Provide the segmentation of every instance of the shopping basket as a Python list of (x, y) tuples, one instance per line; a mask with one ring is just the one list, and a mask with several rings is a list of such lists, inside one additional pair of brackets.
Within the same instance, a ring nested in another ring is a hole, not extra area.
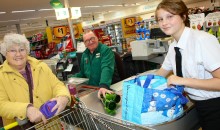
[(48, 123), (45, 124), (41, 123), (35, 125), (25, 130), (27, 130), (76, 130), (153, 130), (153, 129), (126, 121), (116, 118), (112, 116), (97, 112), (97, 111), (92, 110), (88, 109), (81, 101), (78, 104), (73, 107), (70, 107), (66, 109), (57, 116), (48, 119)]

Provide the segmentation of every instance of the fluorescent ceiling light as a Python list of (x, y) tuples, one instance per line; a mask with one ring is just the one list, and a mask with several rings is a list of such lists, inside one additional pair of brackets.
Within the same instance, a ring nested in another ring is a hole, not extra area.
[(119, 6), (124, 6), (122, 5), (104, 5), (101, 7), (106, 7)]
[(57, 16), (45, 16), (47, 17), (43, 17), (46, 18), (53, 18)]
[(43, 27), (43, 25), (35, 25), (33, 26), (32, 24), (31, 26), (27, 26), (23, 28), (26, 29), (31, 29), (41, 27)]
[(1, 31), (0, 35), (5, 35), (5, 33), (16, 33), (14, 31), (16, 30), (3, 30), (5, 31)]
[(84, 14), (92, 14), (90, 13), (81, 13)]
[(12, 13), (16, 13), (29, 12), (33, 12), (37, 10), (23, 10), (21, 11), (12, 11)]
[(123, 3), (125, 4), (122, 4), (123, 7), (126, 7), (130, 5)]
[(109, 10), (111, 11), (107, 11), (107, 13), (115, 12), (117, 11), (115, 11)]
[(4, 25), (2, 26), (0, 26), (0, 28), (5, 28), (9, 26)]
[(136, 6), (141, 4), (138, 3), (135, 3), (131, 4), (131, 6)]
[(7, 21), (0, 21), (0, 23), (7, 22), (15, 22), (20, 20), (9, 20)]
[(29, 20), (40, 19), (42, 17), (35, 17), (37, 18), (33, 18), (21, 19), (22, 20)]
[(102, 14), (104, 12), (92, 12), (95, 14)]
[(41, 9), (37, 11), (46, 11), (55, 10), (51, 8), (52, 9)]
[(7, 12), (0, 12), (0, 14), (5, 14)]
[(85, 8), (94, 8), (99, 7), (101, 6), (85, 6)]

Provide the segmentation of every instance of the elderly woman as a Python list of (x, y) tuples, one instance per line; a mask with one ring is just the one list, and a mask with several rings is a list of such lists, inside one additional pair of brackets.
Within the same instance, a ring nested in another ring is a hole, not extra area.
[(31, 122), (36, 123), (42, 121), (46, 124), (46, 119), (44, 115), (39, 111), (40, 106), (49, 100), (56, 100), (57, 104), (53, 107), (52, 111), (57, 110), (56, 114), (60, 113), (66, 106), (70, 100), (70, 95), (68, 90), (62, 82), (58, 80), (56, 76), (52, 72), (50, 68), (43, 62), (29, 56), (28, 55), (30, 51), (29, 43), (25, 36), (18, 34), (8, 34), (4, 36), (3, 42), (1, 46), (1, 50), (2, 54), (6, 57), (6, 61), (0, 67), (0, 115), (3, 119), (4, 126), (15, 121), (14, 119), (17, 118), (21, 120), (28, 118)]

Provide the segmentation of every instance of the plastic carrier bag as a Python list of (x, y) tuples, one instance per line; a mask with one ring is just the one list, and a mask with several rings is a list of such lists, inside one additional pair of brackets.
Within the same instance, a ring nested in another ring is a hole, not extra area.
[(123, 86), (122, 107), (122, 119), (125, 120), (144, 125), (155, 125), (170, 121), (182, 115), (183, 113), (183, 105), (187, 103), (188, 99), (182, 94), (184, 89), (183, 90), (183, 86), (179, 86), (167, 87), (167, 80), (163, 77), (155, 75), (144, 75), (146, 76), (141, 76), (137, 77), (134, 79), (126, 81), (123, 82)]

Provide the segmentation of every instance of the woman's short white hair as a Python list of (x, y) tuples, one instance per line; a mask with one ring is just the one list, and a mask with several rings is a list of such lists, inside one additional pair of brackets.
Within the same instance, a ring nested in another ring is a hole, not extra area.
[(23, 35), (14, 33), (10, 33), (5, 35), (1, 44), (1, 53), (5, 56), (8, 49), (14, 45), (23, 46), (25, 46), (27, 50), (28, 55), (30, 52), (30, 44), (26, 37)]

